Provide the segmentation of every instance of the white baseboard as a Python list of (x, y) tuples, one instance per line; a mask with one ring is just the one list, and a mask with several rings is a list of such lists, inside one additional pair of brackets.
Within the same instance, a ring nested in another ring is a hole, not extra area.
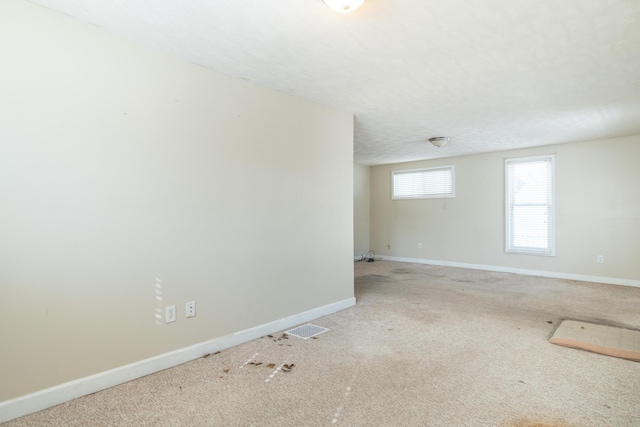
[(437, 260), (422, 259), (388, 256), (384, 255), (386, 260), (393, 261), (434, 265), (455, 267), (508, 273), (555, 278), (600, 283), (637, 287), (640, 287), (640, 280), (625, 279), (566, 273), (537, 270), (533, 270), (507, 267), (454, 262)]
[(48, 408), (71, 400), (92, 393), (197, 359), (205, 354), (223, 350), (258, 338), (265, 335), (270, 334), (299, 325), (353, 306), (357, 303), (354, 297), (330, 304), (232, 334), (159, 355), (127, 365), (75, 380), (10, 400), (0, 402), (0, 423), (4, 422)]

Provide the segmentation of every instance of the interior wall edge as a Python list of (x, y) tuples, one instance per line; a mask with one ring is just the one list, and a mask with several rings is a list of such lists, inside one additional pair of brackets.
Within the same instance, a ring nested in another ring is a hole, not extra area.
[(356, 299), (352, 297), (254, 327), (222, 337), (193, 345), (86, 377), (71, 381), (16, 398), (0, 402), (0, 423), (8, 421), (96, 392), (203, 357), (205, 354), (209, 354), (242, 344), (265, 335), (275, 333), (351, 307), (356, 304)]
[(512, 273), (531, 276), (536, 276), (596, 283), (610, 284), (623, 286), (636, 287), (640, 288), (640, 280), (598, 276), (548, 271), (489, 265), (476, 264), (448, 261), (412, 258), (389, 256), (384, 255), (383, 260), (402, 262), (454, 267), (497, 272)]

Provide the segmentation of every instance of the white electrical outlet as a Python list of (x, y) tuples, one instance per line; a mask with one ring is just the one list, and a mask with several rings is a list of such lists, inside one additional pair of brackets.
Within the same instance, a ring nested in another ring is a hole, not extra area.
[(192, 302), (187, 302), (185, 307), (186, 315), (187, 318), (191, 318), (196, 316), (196, 312), (195, 301), (190, 301)]
[(597, 258), (597, 262), (599, 263), (603, 263), (604, 261), (604, 256), (602, 255), (598, 255)]
[(421, 243), (418, 243), (418, 249), (421, 249), (422, 247)]
[(165, 309), (165, 319), (166, 323), (176, 322), (176, 306), (174, 305), (172, 306), (167, 306)]

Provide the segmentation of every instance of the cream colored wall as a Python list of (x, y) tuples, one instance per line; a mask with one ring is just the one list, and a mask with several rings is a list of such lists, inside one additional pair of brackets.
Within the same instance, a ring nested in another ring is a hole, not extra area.
[[(371, 245), (377, 254), (401, 257), (443, 261), (634, 280), (640, 280), (640, 184), (640, 135), (610, 140), (576, 143), (391, 165), (371, 167)], [(549, 153), (556, 153), (557, 257), (549, 257), (508, 254), (504, 253), (504, 158)], [(455, 164), (456, 180), (456, 197), (451, 199), (435, 199), (391, 201), (391, 171)], [(596, 263), (596, 255), (604, 255), (605, 263)]]
[(354, 257), (359, 257), (365, 254), (369, 251), (370, 215), (370, 167), (362, 165), (354, 165)]
[[(352, 115), (248, 84), (140, 47), (62, 15), (19, 0), (3, 0), (0, 9), (0, 401), (11, 398), (353, 297), (353, 120)], [(178, 305), (178, 321), (168, 325), (156, 317), (172, 304)], [(197, 317), (185, 320), (184, 303), (197, 301)]]

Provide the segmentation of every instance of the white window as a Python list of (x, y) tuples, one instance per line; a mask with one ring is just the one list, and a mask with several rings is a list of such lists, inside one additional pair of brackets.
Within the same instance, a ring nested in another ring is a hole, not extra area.
[(555, 256), (555, 196), (554, 192), (555, 168), (555, 155), (506, 159), (505, 163), (506, 193), (506, 253), (514, 253), (550, 256)]
[(432, 198), (442, 198), (455, 197), (454, 186), (454, 165), (440, 167), (400, 171), (396, 171), (392, 172), (392, 200), (407, 199)]

